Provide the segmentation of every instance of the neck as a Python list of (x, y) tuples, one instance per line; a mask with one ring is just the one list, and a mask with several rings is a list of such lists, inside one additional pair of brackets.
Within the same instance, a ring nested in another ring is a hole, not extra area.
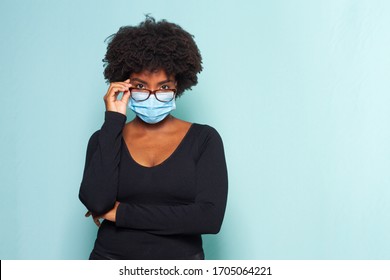
[(147, 132), (161, 131), (161, 130), (166, 128), (170, 126), (170, 124), (174, 121), (174, 117), (170, 114), (169, 115), (159, 122), (154, 124), (150, 124), (143, 121), (138, 117), (136, 116), (133, 121), (134, 125), (146, 131)]

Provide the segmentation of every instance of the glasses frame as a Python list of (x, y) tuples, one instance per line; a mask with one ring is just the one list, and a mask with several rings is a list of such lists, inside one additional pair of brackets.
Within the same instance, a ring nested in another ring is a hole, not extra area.
[[(137, 102), (141, 102), (147, 100), (153, 93), (155, 97), (159, 102), (161, 102), (166, 103), (171, 101), (175, 99), (177, 91), (176, 89), (160, 89), (152, 91), (153, 90), (146, 89), (142, 89), (134, 87), (130, 87), (129, 89), (130, 93), (132, 99)], [(173, 91), (173, 98), (167, 101), (165, 101), (159, 100), (156, 94), (157, 91)], [(137, 90), (148, 91), (149, 93), (148, 97), (142, 100), (137, 100), (132, 97), (132, 90)]]

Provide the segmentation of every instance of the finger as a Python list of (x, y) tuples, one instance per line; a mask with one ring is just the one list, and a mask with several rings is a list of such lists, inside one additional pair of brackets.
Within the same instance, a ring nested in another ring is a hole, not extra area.
[(100, 227), (101, 224), (99, 218), (94, 218), (94, 220), (93, 218), (94, 222), (97, 226), (98, 227)]
[(121, 100), (123, 102), (126, 104), (128, 104), (128, 103), (130, 96), (130, 91), (128, 91), (124, 92), (124, 93)]
[(107, 101), (108, 101), (112, 102), (117, 100), (117, 96), (122, 92), (124, 92), (128, 90), (128, 86), (117, 86), (110, 88), (107, 93), (104, 97), (103, 99)]
[(109, 92), (108, 97), (110, 98), (114, 97), (116, 100), (116, 98), (121, 92), (125, 92), (129, 90), (130, 85), (129, 84), (127, 85), (122, 85), (111, 88), (113, 89)]
[(132, 85), (131, 84), (130, 82), (120, 82), (116, 84), (119, 86), (123, 86), (128, 88)]
[(119, 84), (121, 85), (117, 85), (113, 87), (109, 90), (109, 93), (112, 94), (125, 91), (126, 90), (128, 90), (130, 84)]
[(130, 84), (130, 80), (125, 80), (127, 81), (119, 82), (117, 82), (110, 85), (115, 86), (129, 85)]

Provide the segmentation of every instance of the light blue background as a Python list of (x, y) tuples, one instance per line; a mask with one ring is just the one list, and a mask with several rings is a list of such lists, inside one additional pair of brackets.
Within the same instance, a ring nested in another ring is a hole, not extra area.
[(390, 2), (368, 0), (286, 1), (212, 1), (208, 0), (134, 1), (30, 1), (0, 0), (0, 61), (1, 65), (0, 124), (0, 185), (1, 204), (0, 259), (87, 259), (98, 230), (91, 220), (84, 217), (85, 209), (78, 199), (78, 192), (84, 165), (87, 142), (92, 133), (102, 126), (105, 110), (103, 99), (107, 86), (104, 81), (102, 60), (106, 49), (105, 38), (117, 31), (120, 26), (138, 24), (148, 12), (158, 20), (163, 18), (177, 23), (194, 35), (204, 59), (204, 70), (199, 78), (199, 85), (179, 99), (175, 116), (192, 122), (206, 123), (215, 127), (223, 137), (229, 172), (229, 201), (221, 234), (204, 238), (207, 259), (390, 259), (390, 247)]

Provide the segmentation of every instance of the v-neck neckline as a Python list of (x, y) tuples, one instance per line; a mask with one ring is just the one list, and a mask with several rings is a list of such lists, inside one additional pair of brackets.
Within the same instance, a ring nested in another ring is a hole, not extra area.
[(191, 131), (194, 126), (194, 123), (191, 123), (191, 124), (184, 136), (179, 143), (172, 153), (166, 158), (161, 162), (155, 165), (151, 166), (146, 166), (139, 163), (135, 160), (131, 154), (123, 135), (122, 136), (123, 144), (127, 154), (132, 162), (138, 166), (145, 169), (153, 169), (159, 167), (163, 165), (168, 161), (176, 154), (183, 144), (188, 137)]

